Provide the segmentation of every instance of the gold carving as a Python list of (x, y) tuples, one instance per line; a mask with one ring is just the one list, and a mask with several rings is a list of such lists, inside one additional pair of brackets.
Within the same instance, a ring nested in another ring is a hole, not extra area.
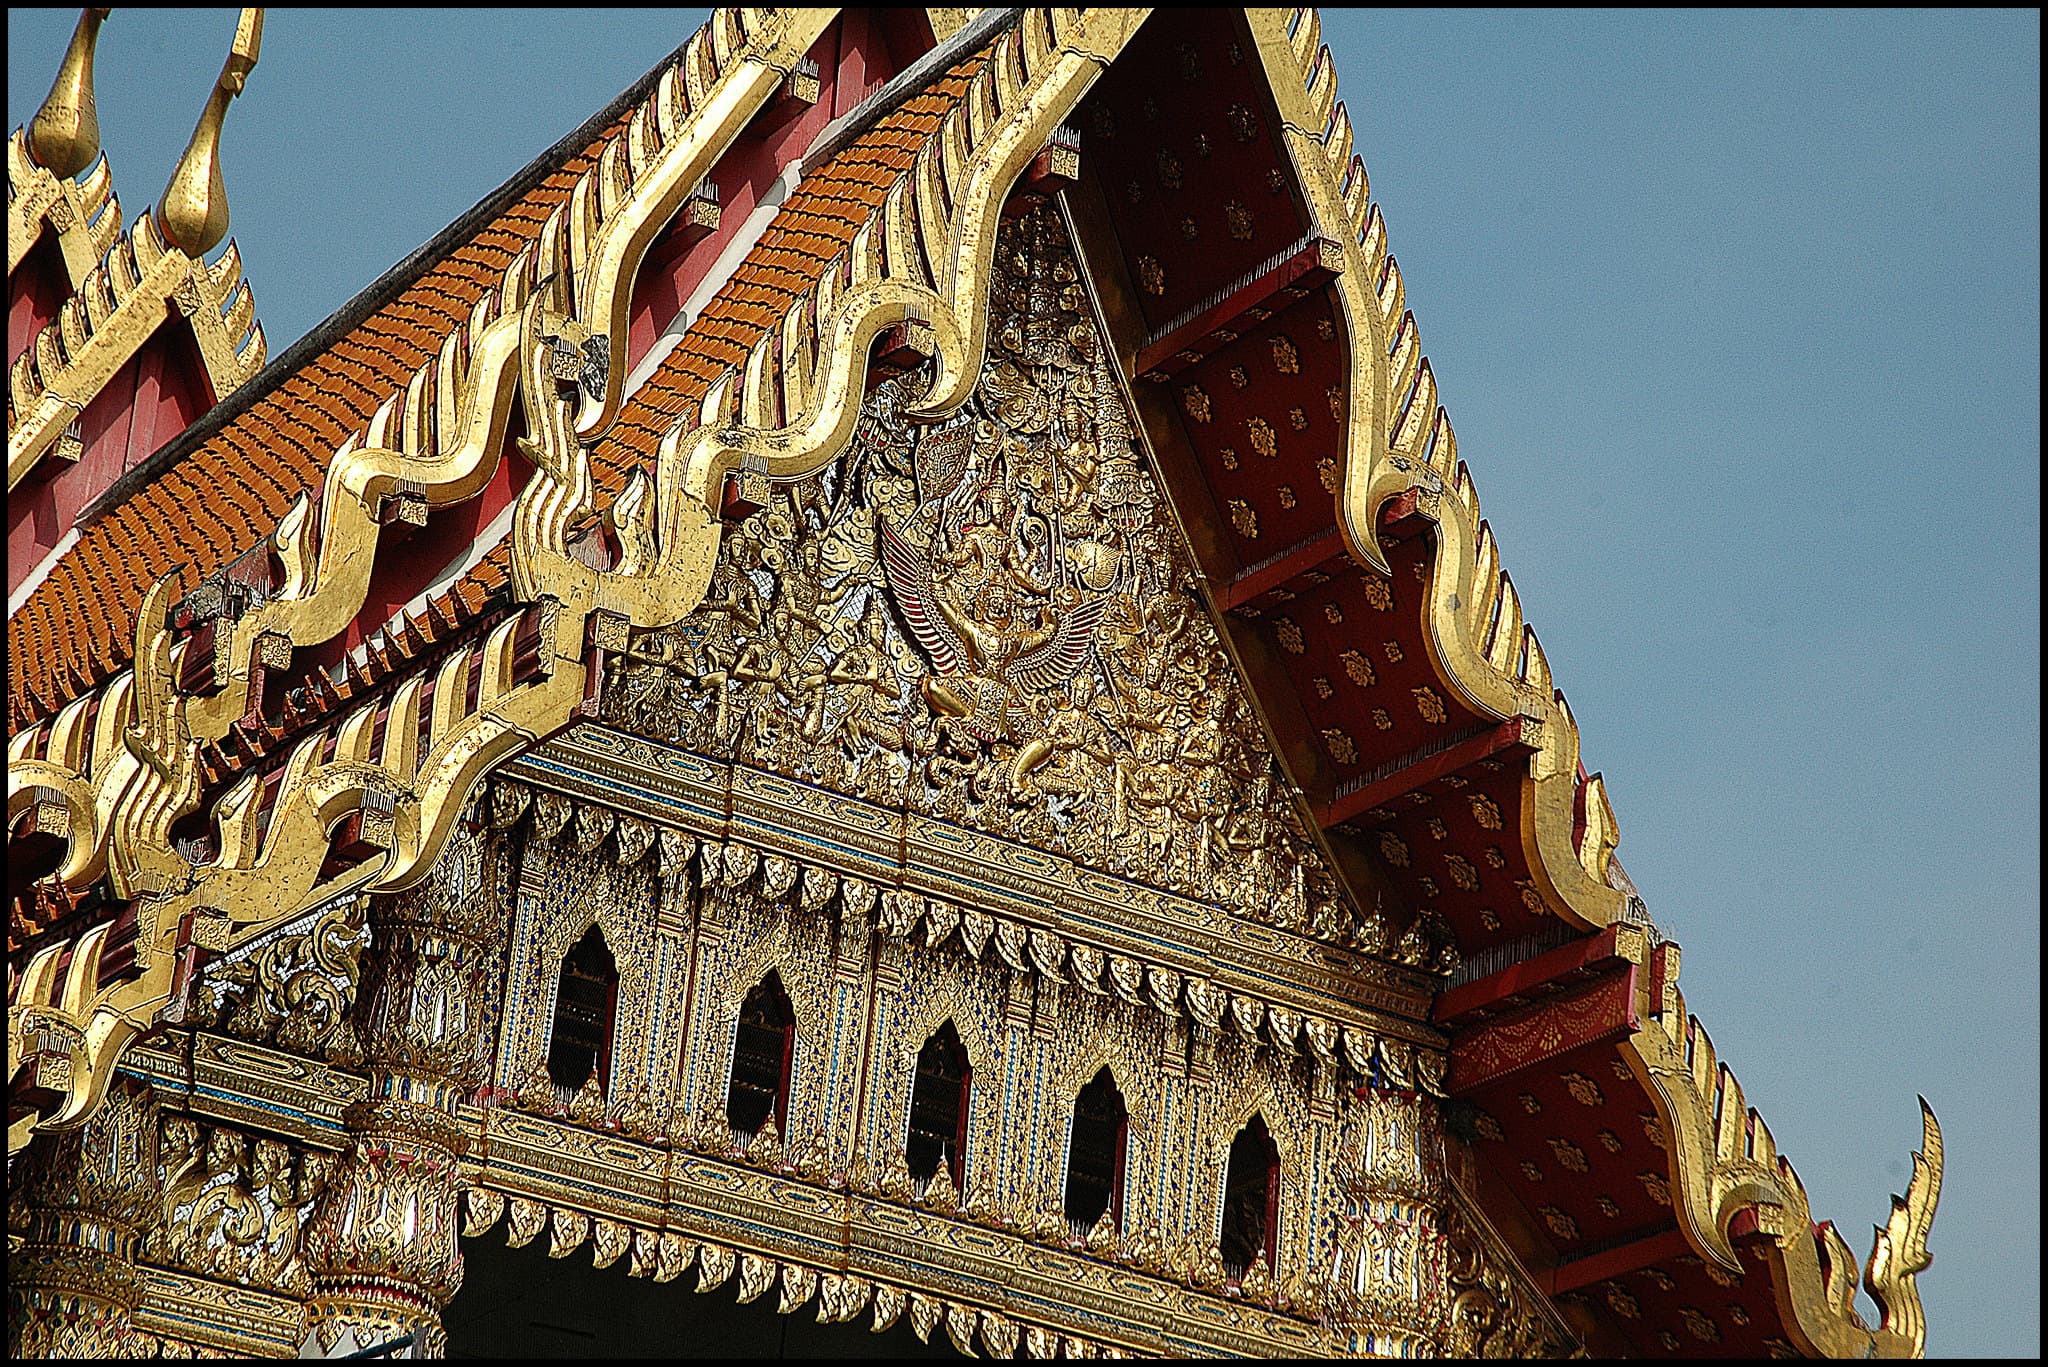
[(365, 898), (348, 897), (312, 915), (302, 929), (283, 928), (279, 934), (244, 947), (209, 965), (201, 990), (214, 1001), (215, 1028), (245, 1039), (278, 1045), (293, 1052), (321, 1056), (340, 1042), (339, 1035), (356, 992), (359, 956), (368, 939)]
[[(962, 413), (938, 425), (911, 421), (904, 404), (921, 375), (883, 381), (863, 409), (852, 447), (822, 475), (797, 482), (730, 531), (703, 606), (677, 627), (637, 635), (615, 658), (603, 704), (609, 720), (806, 780), (1058, 851), (1104, 869), (1270, 910), (1309, 851), (1220, 641), (1204, 615), (1157, 484), (1134, 447), (1130, 415), (1103, 353), (1062, 227), (1042, 208), (1005, 224), (997, 260), (988, 366)], [(1335, 885), (1317, 868), (1311, 900), (1332, 900)]]
[(1273, 366), (1277, 373), (1285, 375), (1297, 374), (1300, 370), (1299, 357), (1296, 347), (1285, 334), (1273, 333), (1270, 342)]
[(1247, 437), (1250, 445), (1256, 454), (1269, 458), (1275, 455), (1277, 448), (1274, 429), (1264, 418), (1255, 416), (1246, 420)]
[(326, 1181), (330, 1163), (326, 1155), (299, 1153), (272, 1139), (249, 1138), (227, 1129), (205, 1130), (184, 1118), (164, 1121), (162, 1153), (165, 1222), (149, 1239), (144, 1248), (151, 1261), (221, 1280), (302, 1298), (309, 1289), (308, 1275), (298, 1250), (301, 1226)]
[(1547, 1143), (1560, 1165), (1569, 1171), (1583, 1174), (1590, 1170), (1590, 1163), (1585, 1153), (1580, 1147), (1570, 1140), (1552, 1136)]
[(1228, 505), (1232, 527), (1240, 535), (1248, 539), (1257, 539), (1259, 533), (1256, 514), (1247, 502), (1241, 499), (1229, 499)]

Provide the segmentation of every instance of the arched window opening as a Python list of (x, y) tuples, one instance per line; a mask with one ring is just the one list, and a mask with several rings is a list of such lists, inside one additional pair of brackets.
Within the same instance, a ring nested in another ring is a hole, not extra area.
[(1105, 1067), (1078, 1094), (1071, 1126), (1064, 1205), (1070, 1231), (1078, 1238), (1086, 1238), (1107, 1211), (1113, 1226), (1121, 1229), (1123, 1186), (1129, 1114), (1109, 1068)]
[(1234, 1282), (1241, 1279), (1255, 1261), (1263, 1261), (1269, 1272), (1275, 1271), (1275, 1262), (1280, 1172), (1277, 1149), (1261, 1116), (1255, 1114), (1236, 1136), (1231, 1147), (1226, 1171), (1221, 1239), (1221, 1256), (1227, 1276)]
[(565, 956), (560, 972), (547, 1066), (551, 1080), (572, 1097), (596, 1073), (600, 1089), (608, 1090), (618, 977), (614, 960), (599, 929), (594, 923)]
[(796, 1019), (778, 973), (773, 970), (745, 996), (738, 1016), (727, 1116), (735, 1133), (749, 1139), (763, 1127), (772, 1110), (778, 1133), (787, 1134), (787, 1110)]
[(913, 1086), (906, 1156), (907, 1167), (920, 1195), (944, 1158), (955, 1190), (964, 1190), (964, 1153), (972, 1072), (969, 1059), (952, 1022), (948, 1019), (920, 1049)]

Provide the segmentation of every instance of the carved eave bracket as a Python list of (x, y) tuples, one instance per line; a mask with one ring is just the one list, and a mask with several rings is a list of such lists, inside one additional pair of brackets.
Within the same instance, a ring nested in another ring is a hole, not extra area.
[(1925, 1344), (1915, 1277), (1931, 1263), (1925, 1243), (1941, 1181), (1941, 1137), (1923, 1100), (1924, 1142), (1912, 1183), (1879, 1236), (1865, 1279), (1884, 1316), (1873, 1331), (1853, 1311), (1857, 1261), (1831, 1225), (1816, 1224), (1798, 1177), (1677, 990), (1678, 949), (1631, 924), (1619, 924), (1440, 994), (1432, 1018), (1453, 1035), (1450, 1088), (1483, 1178), (1477, 1189), (1504, 1219), (1526, 1221), (1544, 1292), (1602, 1319), (1615, 1337), (1601, 1351), (1675, 1349), (1680, 1342), (1719, 1343), (1725, 1351), (1847, 1356), (1918, 1356)]

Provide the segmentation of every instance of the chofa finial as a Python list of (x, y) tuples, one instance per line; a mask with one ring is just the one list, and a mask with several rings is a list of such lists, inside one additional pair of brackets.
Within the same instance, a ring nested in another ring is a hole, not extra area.
[(73, 178), (91, 165), (100, 149), (93, 85), (93, 59), (98, 30), (110, 11), (104, 8), (85, 8), (82, 12), (48, 97), (29, 124), (25, 140), (33, 160), (60, 178)]
[(258, 61), (264, 10), (252, 7), (241, 11), (234, 43), (186, 149), (173, 172), (155, 213), (165, 238), (189, 256), (198, 258), (218, 244), (227, 232), (229, 210), (218, 156), (219, 138), (227, 106), (243, 89), (248, 75)]

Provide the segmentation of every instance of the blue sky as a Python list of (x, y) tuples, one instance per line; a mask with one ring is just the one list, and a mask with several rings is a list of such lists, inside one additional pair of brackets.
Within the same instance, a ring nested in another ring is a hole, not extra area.
[[(1947, 1131), (1948, 1175), (1924, 1288), (1935, 1355), (2034, 1355), (2039, 1345), (2039, 14), (1329, 12), (1323, 26), (1426, 346), (1508, 566), (1618, 810), (1622, 857), (1662, 925), (1685, 946), (1684, 988), (1814, 1199), (1862, 1255), (1919, 1138), (1914, 1092), (1928, 1095)], [(700, 12), (272, 11), (260, 65), (229, 117), (223, 152), (232, 216), (274, 355), (686, 39)], [(116, 11), (100, 37), (99, 113), (126, 215), (136, 216), (166, 180), (232, 37), (235, 11)], [(76, 11), (9, 11), (9, 125), (31, 116), (46, 90)]]

